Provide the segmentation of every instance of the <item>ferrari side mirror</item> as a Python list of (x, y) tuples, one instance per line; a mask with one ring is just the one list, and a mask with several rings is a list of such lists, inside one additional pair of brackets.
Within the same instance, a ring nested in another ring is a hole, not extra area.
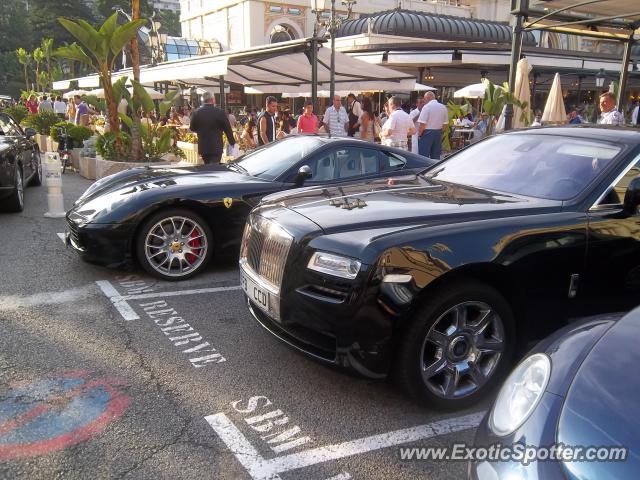
[(295, 183), (297, 187), (303, 186), (306, 179), (313, 177), (312, 176), (312, 172), (311, 168), (307, 165), (304, 165), (299, 168)]

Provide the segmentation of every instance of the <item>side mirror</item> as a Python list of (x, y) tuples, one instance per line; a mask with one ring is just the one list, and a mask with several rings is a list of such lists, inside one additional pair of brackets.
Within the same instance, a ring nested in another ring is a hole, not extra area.
[(37, 131), (35, 129), (28, 127), (24, 130), (25, 135), (27, 138), (31, 138), (35, 136), (37, 133)]
[(302, 165), (304, 166), (301, 166), (296, 177), (295, 184), (298, 188), (304, 185), (305, 180), (312, 177), (312, 172), (311, 168), (307, 165)]
[(624, 199), (623, 205), (623, 209), (624, 213), (630, 216), (636, 214), (640, 205), (640, 175), (631, 180), (627, 188)]

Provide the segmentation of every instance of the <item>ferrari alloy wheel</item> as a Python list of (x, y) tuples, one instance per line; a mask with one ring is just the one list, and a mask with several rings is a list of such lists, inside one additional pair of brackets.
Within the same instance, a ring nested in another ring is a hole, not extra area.
[(408, 327), (398, 354), (398, 378), (406, 389), (419, 401), (444, 409), (459, 409), (476, 403), (491, 390), (508, 370), (513, 352), (513, 316), (509, 305), (497, 291), (486, 285), (469, 281), (446, 285), (430, 293)]
[(205, 266), (212, 250), (212, 236), (210, 228), (200, 216), (187, 210), (178, 209), (159, 213), (150, 218), (145, 224), (140, 231), (137, 248), (138, 258), (144, 268), (153, 275), (166, 280), (182, 280), (193, 276)]

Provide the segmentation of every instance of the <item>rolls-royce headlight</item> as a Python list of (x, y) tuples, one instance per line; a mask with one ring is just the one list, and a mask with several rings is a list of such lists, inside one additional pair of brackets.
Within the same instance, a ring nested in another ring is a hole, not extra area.
[(307, 267), (312, 270), (348, 279), (355, 279), (361, 267), (361, 262), (355, 259), (324, 252), (315, 252), (309, 261)]
[(511, 434), (526, 421), (538, 404), (547, 386), (551, 371), (551, 362), (548, 356), (538, 352), (528, 357), (518, 365), (505, 382), (498, 395), (489, 418), (489, 426), (496, 435), (503, 436)]

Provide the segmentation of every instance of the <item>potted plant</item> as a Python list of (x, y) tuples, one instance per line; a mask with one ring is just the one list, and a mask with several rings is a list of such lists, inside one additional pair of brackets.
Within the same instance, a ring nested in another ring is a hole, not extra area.
[(23, 126), (33, 128), (37, 131), (36, 140), (39, 147), (42, 152), (49, 151), (53, 151), (57, 150), (57, 145), (54, 145), (49, 136), (52, 126), (59, 122), (59, 117), (52, 111), (44, 111), (26, 117), (23, 121)]
[(197, 134), (193, 133), (187, 133), (182, 135), (180, 140), (177, 141), (177, 145), (184, 153), (186, 162), (195, 165), (204, 164), (200, 157), (198, 149), (198, 139)]

